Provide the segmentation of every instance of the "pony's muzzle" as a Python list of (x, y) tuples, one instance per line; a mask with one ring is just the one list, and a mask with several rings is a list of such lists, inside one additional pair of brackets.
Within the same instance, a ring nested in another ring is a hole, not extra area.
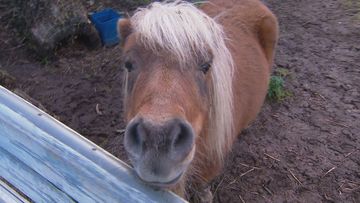
[(195, 136), (191, 125), (183, 119), (175, 118), (159, 123), (152, 122), (143, 118), (134, 118), (128, 125), (125, 132), (124, 144), (126, 150), (138, 176), (143, 180), (151, 184), (158, 185), (167, 185), (167, 183), (173, 184), (186, 169), (192, 158), (193, 154), (192, 152), (195, 144)]

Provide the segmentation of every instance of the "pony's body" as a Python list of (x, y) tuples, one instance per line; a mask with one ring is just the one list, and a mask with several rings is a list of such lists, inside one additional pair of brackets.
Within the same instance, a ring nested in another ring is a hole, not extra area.
[[(152, 185), (169, 188), (181, 195), (185, 194), (185, 183), (190, 183), (193, 189), (201, 191), (219, 172), (223, 164), (224, 157), (231, 148), (236, 137), (257, 115), (265, 98), (277, 37), (277, 20), (263, 4), (256, 0), (226, 1), (215, 0), (205, 4), (200, 8), (222, 26), (225, 35), (216, 23), (195, 8), (185, 3), (177, 7), (176, 3), (169, 6), (157, 3), (147, 9), (137, 11), (130, 21), (124, 20), (119, 22), (120, 33), (125, 40), (124, 49), (126, 61), (125, 65), (129, 72), (126, 77), (127, 83), (125, 104), (126, 118), (129, 123), (125, 136), (125, 147), (140, 178)], [(179, 25), (172, 25), (174, 19), (179, 19)], [(201, 29), (195, 28), (191, 21), (197, 26), (206, 25)]]
[[(225, 146), (224, 152), (231, 150), (231, 145), (243, 129), (248, 126), (250, 122), (254, 120), (262, 105), (267, 92), (269, 77), (271, 69), (275, 47), (277, 40), (277, 23), (276, 19), (268, 9), (257, 0), (213, 0), (211, 4), (205, 4), (202, 8), (209, 16), (214, 17), (220, 14), (219, 22), (223, 27), (228, 38), (227, 45), (232, 55), (235, 65), (235, 69), (232, 83), (233, 89), (234, 111), (233, 109), (234, 133), (227, 138), (230, 145)], [(219, 160), (219, 164), (221, 168), (221, 160)], [(214, 176), (211, 173), (210, 179)]]

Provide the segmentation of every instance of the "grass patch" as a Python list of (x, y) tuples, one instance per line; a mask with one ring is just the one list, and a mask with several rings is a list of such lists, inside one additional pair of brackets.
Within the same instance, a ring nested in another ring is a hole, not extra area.
[(290, 74), (288, 69), (282, 68), (277, 68), (274, 75), (270, 78), (269, 86), (268, 90), (267, 97), (270, 101), (273, 101), (278, 102), (283, 100), (293, 95), (292, 94), (290, 91), (289, 91), (285, 89), (284, 80), (284, 78), (288, 76)]

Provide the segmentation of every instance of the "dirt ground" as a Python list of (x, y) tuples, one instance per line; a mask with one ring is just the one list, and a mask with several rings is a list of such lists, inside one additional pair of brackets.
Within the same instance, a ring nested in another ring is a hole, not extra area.
[[(285, 82), (286, 88), (294, 95), (281, 102), (275, 103), (267, 101), (256, 121), (240, 135), (227, 159), (223, 174), (212, 182), (212, 191), (216, 202), (360, 202), (360, 2), (356, 0), (330, 0), (324, 1), (302, 0), (292, 1), (266, 0), (266, 4), (272, 9), (279, 19), (281, 33), (274, 67), (286, 68), (290, 73)], [(26, 50), (22, 40), (3, 18), (7, 11), (0, 5), (0, 84), (13, 90), (110, 152), (126, 161), (120, 130), (124, 128), (122, 116), (120, 49), (116, 47), (90, 51), (75, 40), (66, 43), (57, 51), (55, 60), (37, 59), (33, 54)]]

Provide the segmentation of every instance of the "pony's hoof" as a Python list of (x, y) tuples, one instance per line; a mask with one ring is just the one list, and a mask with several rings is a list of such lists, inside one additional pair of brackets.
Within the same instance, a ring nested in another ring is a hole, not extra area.
[(210, 185), (209, 187), (205, 188), (194, 193), (194, 195), (191, 202), (196, 203), (212, 203), (213, 197), (212, 193), (210, 189)]

